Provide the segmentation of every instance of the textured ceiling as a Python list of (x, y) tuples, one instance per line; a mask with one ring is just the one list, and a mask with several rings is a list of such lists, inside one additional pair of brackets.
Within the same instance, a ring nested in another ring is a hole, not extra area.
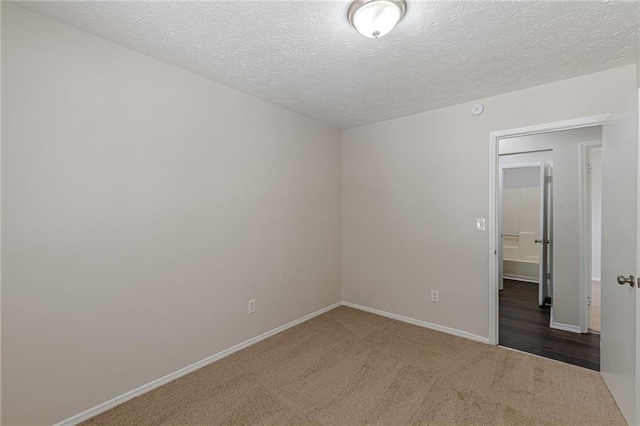
[(435, 2), (409, 1), (406, 16), (390, 34), (378, 40), (363, 37), (350, 26), (346, 17), (349, 1), (290, 1), (142, 2), (23, 2), (20, 6), (272, 102), (342, 128), (375, 122), (525, 88), (636, 62), (639, 54), (640, 2), (580, 2), (556, 1), (534, 2)]

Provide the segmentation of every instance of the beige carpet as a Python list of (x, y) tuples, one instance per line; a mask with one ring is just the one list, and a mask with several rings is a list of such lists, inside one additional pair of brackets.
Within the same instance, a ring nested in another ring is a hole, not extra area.
[(491, 424), (514, 424), (603, 425), (626, 424), (598, 373), (576, 367), (462, 339), (345, 307), (339, 307), (325, 314), (270, 338), (95, 417), (84, 424), (133, 425), (251, 424), (287, 425), (310, 424), (314, 425)]

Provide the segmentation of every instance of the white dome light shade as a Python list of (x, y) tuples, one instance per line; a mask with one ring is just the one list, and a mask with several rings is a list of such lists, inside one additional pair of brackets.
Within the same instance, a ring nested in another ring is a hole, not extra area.
[(388, 34), (403, 17), (406, 9), (406, 4), (405, 0), (355, 0), (351, 5), (348, 12), (348, 17), (353, 26), (363, 35), (370, 38), (377, 38)]

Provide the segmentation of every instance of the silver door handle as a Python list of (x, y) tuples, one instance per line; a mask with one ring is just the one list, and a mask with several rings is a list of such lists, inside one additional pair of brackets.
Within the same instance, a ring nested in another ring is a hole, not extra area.
[(535, 239), (534, 242), (540, 244), (549, 244), (549, 240), (539, 239)]
[(634, 287), (635, 281), (635, 279), (633, 275), (630, 275), (628, 278), (622, 275), (618, 275), (617, 280), (618, 284), (623, 285), (627, 283), (632, 287)]

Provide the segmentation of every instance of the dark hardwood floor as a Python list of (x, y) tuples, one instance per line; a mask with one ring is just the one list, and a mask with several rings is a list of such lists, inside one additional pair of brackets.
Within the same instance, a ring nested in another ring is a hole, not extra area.
[(549, 327), (550, 321), (550, 307), (539, 307), (537, 298), (538, 288), (536, 284), (508, 280), (504, 280), (504, 289), (500, 291), (499, 304), (499, 344), (503, 346), (576, 365), (599, 371), (600, 367), (600, 336), (596, 334), (580, 334), (556, 330)]

